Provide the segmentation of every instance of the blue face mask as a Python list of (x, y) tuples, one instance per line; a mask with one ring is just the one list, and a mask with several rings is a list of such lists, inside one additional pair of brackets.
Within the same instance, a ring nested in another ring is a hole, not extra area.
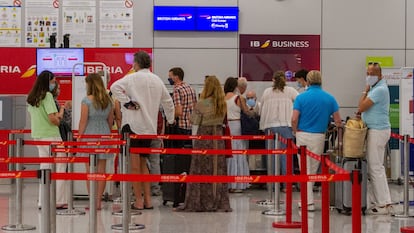
[(297, 84), (298, 88), (302, 88), (303, 87), (301, 83), (299, 82), (297, 82)]
[(168, 79), (170, 85), (174, 85), (174, 80), (173, 82), (172, 78), (168, 78)]
[(51, 83), (50, 82), (49, 87), (50, 92), (51, 92), (55, 89), (56, 85), (56, 83)]
[(249, 107), (253, 107), (257, 104), (256, 103), (255, 99), (248, 99), (246, 102), (246, 103)]

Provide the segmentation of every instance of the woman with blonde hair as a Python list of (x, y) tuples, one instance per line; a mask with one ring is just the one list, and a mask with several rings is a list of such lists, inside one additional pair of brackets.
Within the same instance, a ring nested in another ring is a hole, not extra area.
[[(191, 119), (193, 125), (198, 125), (197, 135), (223, 135), (223, 122), (227, 111), (224, 99), (224, 93), (220, 83), (216, 76), (206, 76), (205, 80), (205, 84), (199, 100), (194, 109)], [(186, 193), (184, 206), (178, 208), (179, 211), (200, 212), (229, 212), (231, 211), (227, 187), (227, 183), (188, 183)], [(190, 170), (190, 175), (227, 175), (227, 167), (225, 155), (192, 155)], [(194, 149), (224, 149), (225, 145), (223, 140), (194, 140)]]
[[(91, 73), (85, 79), (87, 96), (83, 98), (81, 108), (81, 114), (79, 124), (79, 138), (85, 134), (110, 134), (114, 116), (113, 104), (111, 98), (106, 90), (102, 79), (100, 75), (95, 73)], [(106, 164), (106, 160), (114, 158), (112, 154), (98, 154), (97, 173), (105, 173)], [(97, 198), (96, 206), (97, 210), (101, 210), (101, 201), (103, 193), (105, 189), (106, 181), (98, 181)], [(86, 172), (89, 173), (89, 163), (86, 166)], [(89, 182), (86, 182), (88, 191), (89, 193)]]

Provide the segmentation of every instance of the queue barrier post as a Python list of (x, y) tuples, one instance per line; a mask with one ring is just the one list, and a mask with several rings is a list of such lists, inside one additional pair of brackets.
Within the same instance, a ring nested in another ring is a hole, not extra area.
[(352, 211), (352, 233), (361, 233), (362, 227), (362, 220), (361, 201), (362, 203), (361, 196), (361, 191), (362, 175), (360, 170), (352, 170), (351, 176), (352, 186), (352, 209), (355, 211)]
[[(322, 219), (322, 233), (329, 233), (330, 223), (329, 219), (330, 205), (330, 203), (329, 182), (325, 181), (321, 183), (322, 189), (322, 198), (321, 202), (322, 212), (321, 221)], [(321, 154), (321, 168), (322, 174), (329, 174), (329, 167), (327, 164), (327, 160), (329, 160), (329, 155), (325, 154)]]
[[(68, 180), (68, 187), (67, 191), (68, 203), (68, 209), (57, 212), (58, 215), (68, 216), (75, 215), (85, 215), (85, 211), (77, 210), (79, 209), (74, 209), (73, 200), (74, 181), (72, 180)], [(74, 164), (72, 163), (68, 163), (68, 173), (73, 173), (74, 169)], [(72, 132), (68, 132), (67, 138), (69, 139), (67, 140), (73, 141), (73, 136)], [(71, 151), (69, 154), (68, 152), (69, 157), (74, 157), (74, 155)], [(71, 148), (71, 146), (68, 146), (68, 148)]]
[[(96, 207), (97, 193), (97, 182), (92, 179), (88, 181), (89, 183), (90, 192), (89, 199), (89, 233), (97, 233), (97, 211)], [(96, 173), (97, 155), (95, 154), (90, 154), (89, 156), (90, 160), (89, 165), (89, 173), (91, 174)]]
[[(307, 195), (308, 197), (307, 190), (307, 183), (305, 180), (303, 183), (302, 181), (300, 185), (301, 189), (301, 210), (302, 220), (301, 218), (302, 224), (302, 233), (307, 233), (308, 231), (308, 206)], [(306, 174), (307, 176), (307, 159), (306, 150), (307, 152), (306, 146), (301, 145), (299, 149), (300, 157), (300, 174), (305, 176)]]
[[(262, 211), (262, 214), (266, 215), (277, 216), (285, 215), (285, 211), (281, 210), (280, 203), (280, 186), (279, 182), (275, 182), (274, 184), (273, 182), (274, 192), (274, 196), (273, 200), (274, 200), (273, 204), (273, 209), (266, 210)], [(274, 173), (271, 175), (280, 175), (280, 156), (277, 154), (272, 154), (274, 155), (269, 155), (270, 159), (272, 156), (274, 159)], [(278, 139), (279, 138), (279, 134), (277, 132), (275, 135), (274, 133), (273, 145), (272, 149), (278, 149), (281, 147), (280, 142)]]
[[(23, 210), (22, 212), (23, 206), (22, 207), (23, 197), (23, 179), (17, 178), (16, 179), (15, 184), (16, 188), (16, 192), (15, 201), (16, 209), (15, 216), (16, 224), (6, 225), (1, 228), (2, 229), (8, 231), (22, 231), (35, 230), (36, 228), (35, 226), (27, 225), (22, 223), (23, 221), (22, 214), (23, 216)], [(16, 140), (16, 149), (15, 154), (17, 158), (21, 158), (22, 146), (22, 138), (21, 140), (20, 138)], [(23, 169), (22, 170), (23, 165), (21, 163), (17, 163), (16, 166), (16, 171), (22, 171)]]
[(38, 176), (40, 184), (41, 193), (42, 207), (41, 211), (40, 232), (43, 233), (51, 233), (51, 220), (50, 216), (51, 214), (49, 210), (50, 208), (50, 204), (49, 200), (50, 198), (51, 174), (51, 170), (49, 169), (42, 169), (38, 171)]
[[(57, 229), (56, 222), (56, 180), (52, 179), (51, 182), (50, 191), (49, 189), (50, 194), (49, 203), (50, 209), (49, 207), (50, 214), (51, 233), (55, 233), (57, 232), (56, 227)], [(55, 152), (53, 152), (53, 148), (56, 148), (56, 145), (50, 145), (49, 147), (50, 157), (56, 157), (57, 153)], [(51, 172), (54, 173), (56, 172), (56, 164), (54, 163), (50, 163)], [(42, 205), (44, 204), (43, 202)]]
[[(274, 184), (269, 182), (265, 185), (267, 186), (268, 194), (268, 199), (262, 200), (255, 202), (260, 206), (271, 206), (275, 204), (274, 199), (273, 190)], [(267, 166), (266, 171), (267, 169), (267, 175), (270, 176), (274, 174), (272, 163), (272, 159), (269, 153), (266, 156)], [(273, 148), (274, 148), (274, 140), (268, 139), (267, 139), (265, 145), (266, 143), (266, 149)], [(274, 133), (271, 132), (273, 131), (268, 130), (266, 134), (268, 136)]]
[[(287, 182), (286, 185), (286, 216), (285, 221), (272, 222), (272, 226), (275, 228), (287, 228), (291, 229), (296, 228), (301, 228), (302, 224), (300, 223), (302, 222), (292, 221), (292, 182)], [(293, 146), (292, 145), (292, 139), (287, 139), (287, 149), (288, 153), (286, 153), (286, 157), (287, 161), (286, 165), (287, 167), (286, 171), (286, 175), (292, 175), (293, 173), (293, 158), (296, 154), (292, 153)]]
[[(128, 208), (129, 212), (129, 216), (139, 215), (142, 214), (140, 211), (131, 211), (129, 205), (125, 206), (124, 206), (123, 202), (130, 203), (129, 198), (129, 193), (131, 189), (131, 185), (127, 182), (120, 182), (121, 195), (118, 202), (122, 203), (122, 207), (121, 210), (112, 212), (112, 215), (117, 216), (124, 216), (124, 208)], [(129, 174), (130, 169), (129, 158), (129, 142), (130, 144), (129, 134), (125, 133), (124, 136), (125, 141), (126, 139), (126, 144), (122, 146), (121, 147), (121, 152), (118, 157), (119, 159), (119, 173), (122, 174)], [(116, 225), (112, 225), (112, 227), (116, 227), (116, 229), (121, 230), (122, 228), (122, 224), (114, 224)]]
[[(115, 224), (111, 226), (111, 229), (116, 230), (122, 230), (122, 233), (129, 233), (129, 230), (137, 230), (144, 229), (146, 225), (140, 224), (130, 223), (131, 215), (129, 194), (131, 187), (130, 182), (126, 181), (121, 182), (122, 190), (122, 224)], [(130, 153), (130, 140), (129, 133), (124, 133), (124, 138), (127, 144), (122, 146), (122, 154), (119, 156), (123, 156), (123, 161), (122, 168), (123, 174), (129, 174), (130, 172), (131, 165), (129, 161)], [(143, 214), (138, 211), (133, 211), (137, 214)]]
[(410, 145), (409, 141), (410, 137), (409, 135), (405, 135), (404, 134), (401, 148), (403, 148), (400, 153), (402, 154), (404, 161), (404, 180), (403, 182), (404, 186), (403, 197), (404, 201), (403, 206), (403, 213), (393, 215), (396, 217), (402, 218), (413, 217), (414, 215), (409, 214), (409, 186), (410, 180), (409, 182), (410, 176), (409, 177), (410, 156)]

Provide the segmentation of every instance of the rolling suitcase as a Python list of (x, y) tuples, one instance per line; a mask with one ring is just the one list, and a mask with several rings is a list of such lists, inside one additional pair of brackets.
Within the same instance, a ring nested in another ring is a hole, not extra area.
[[(341, 163), (340, 161), (340, 166), (346, 170), (351, 171), (356, 169), (360, 169), (362, 177), (361, 190), (361, 206), (362, 206), (361, 210), (364, 216), (367, 208), (367, 161), (362, 158), (351, 158), (343, 157)], [(343, 213), (349, 215), (351, 214), (352, 208), (352, 185), (351, 181), (345, 181), (341, 182), (335, 182), (335, 207), (339, 213)]]
[[(185, 172), (188, 174), (189, 170), (189, 161), (191, 161), (189, 155), (164, 155), (162, 163), (162, 174), (181, 174)], [(161, 186), (163, 202), (163, 205), (166, 205), (168, 201), (173, 202), (173, 207), (177, 207), (179, 204), (184, 202), (185, 197), (186, 187), (185, 183), (162, 183)]]

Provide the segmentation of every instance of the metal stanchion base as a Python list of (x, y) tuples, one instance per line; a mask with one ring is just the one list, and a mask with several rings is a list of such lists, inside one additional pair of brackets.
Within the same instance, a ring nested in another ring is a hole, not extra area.
[(286, 214), (285, 211), (279, 210), (280, 211), (270, 210), (264, 210), (266, 211), (262, 211), (263, 216), (264, 215), (273, 216), (281, 216)]
[(256, 204), (260, 206), (267, 206), (274, 205), (274, 204), (273, 200), (260, 200), (262, 201), (257, 201)]
[(273, 222), (272, 224), (273, 228), (281, 228), (290, 229), (301, 228), (302, 226), (301, 222), (289, 222), (291, 223), (285, 222)]
[(409, 218), (414, 217), (414, 214), (410, 213), (409, 212), (406, 216), (404, 213), (400, 213), (398, 214), (392, 214), (391, 216), (398, 218)]
[(78, 210), (76, 209), (71, 209), (73, 210), (66, 209), (68, 210), (56, 211), (56, 215), (68, 216), (81, 215), (85, 215), (85, 211)]
[[(145, 228), (145, 225), (141, 224), (138, 224), (133, 223), (129, 224), (129, 230), (140, 230)], [(116, 230), (123, 230), (123, 225), (121, 224), (116, 224), (111, 226), (111, 229)]]
[(20, 224), (16, 225), (6, 225), (0, 228), (3, 230), (8, 231), (22, 231), (35, 230), (36, 228), (37, 227), (23, 224)]
[[(130, 210), (130, 215), (132, 216), (137, 215), (141, 215), (142, 213), (141, 211), (135, 210)], [(112, 215), (117, 216), (121, 216), (123, 215), (123, 211), (122, 210), (118, 210), (120, 211), (112, 212)]]

